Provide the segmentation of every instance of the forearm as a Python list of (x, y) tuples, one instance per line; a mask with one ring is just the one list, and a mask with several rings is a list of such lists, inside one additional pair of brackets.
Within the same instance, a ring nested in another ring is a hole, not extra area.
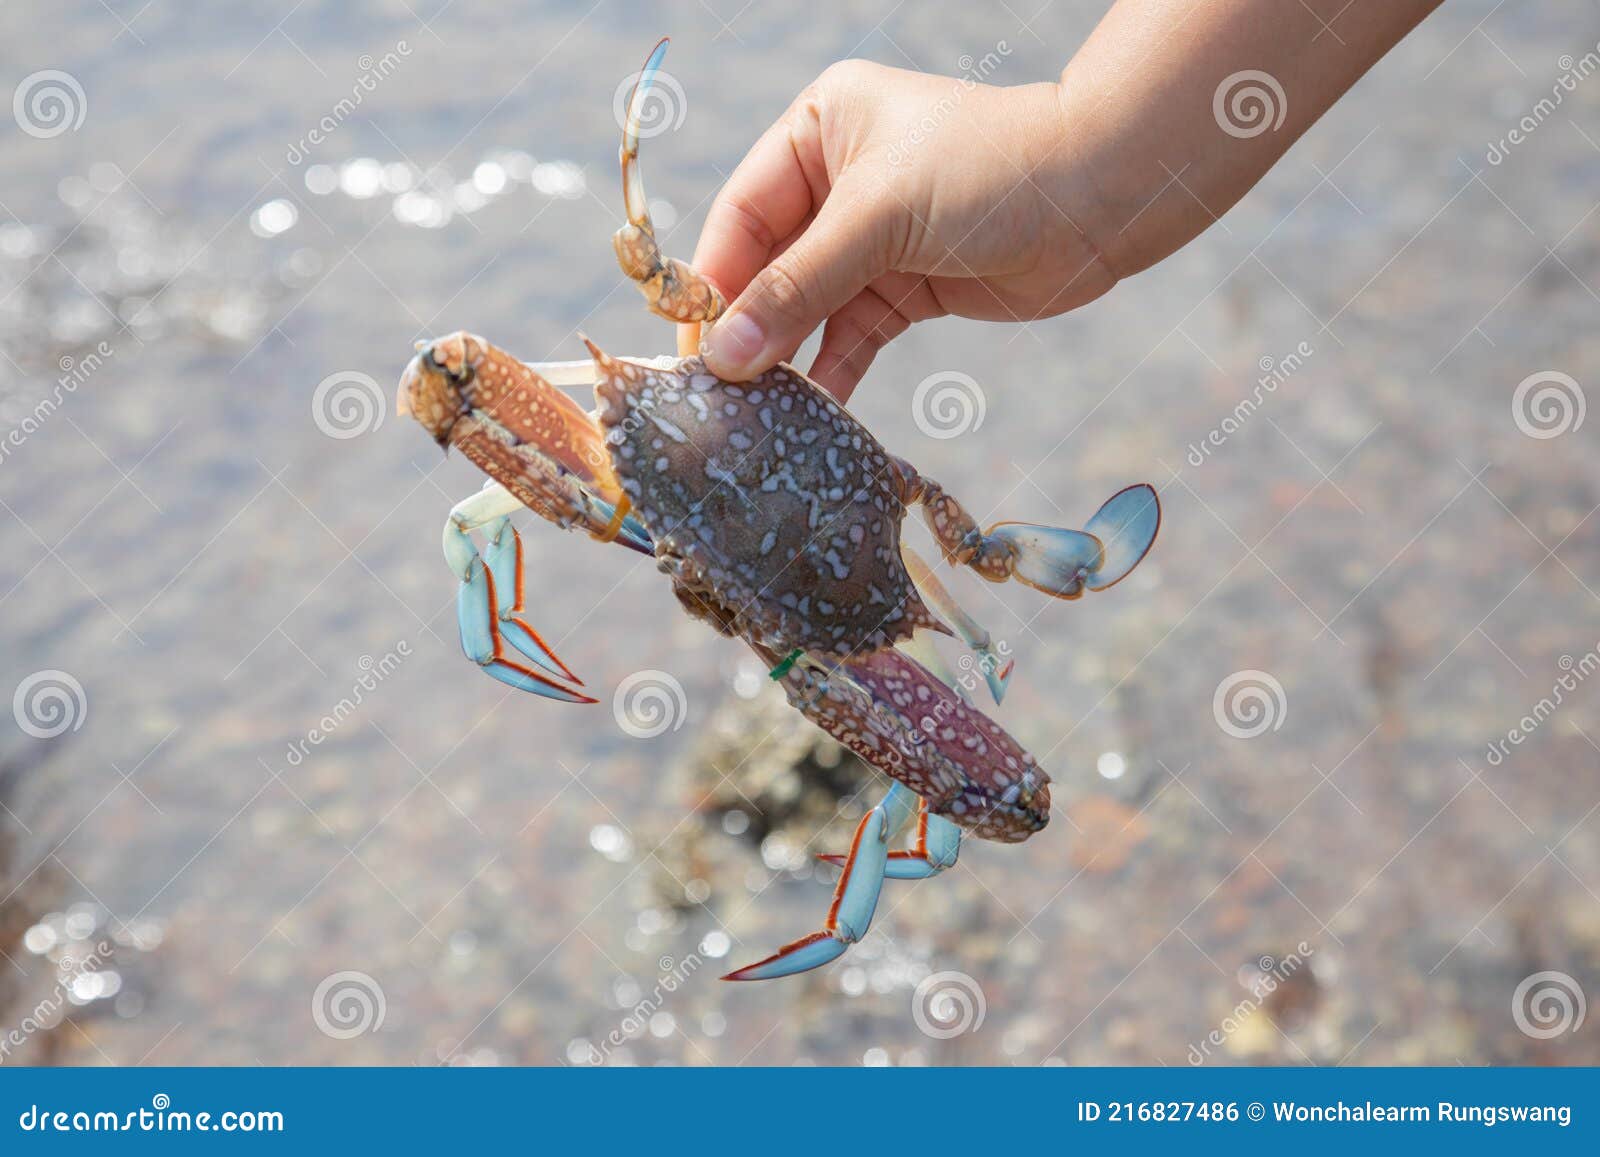
[(1118, 0), (1063, 72), (1058, 91), (1063, 126), (1049, 165), (1049, 195), (1067, 210), (1098, 257), (1106, 280), (1128, 276), (1172, 254), (1223, 215), (1354, 82), (1439, 4), (1440, 0), (1215, 0)]

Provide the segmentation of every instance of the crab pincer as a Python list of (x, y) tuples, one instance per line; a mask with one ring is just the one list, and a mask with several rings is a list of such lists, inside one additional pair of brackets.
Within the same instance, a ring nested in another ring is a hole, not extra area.
[[(790, 699), (807, 717), (869, 763), (888, 771), (896, 781), (883, 800), (861, 820), (848, 853), (819, 857), (842, 867), (841, 875), (822, 929), (785, 946), (772, 956), (723, 977), (728, 980), (770, 979), (806, 971), (832, 961), (867, 933), (884, 879), (926, 879), (956, 864), (963, 830), (994, 841), (1019, 842), (1048, 825), (1050, 804), (1049, 777), (1005, 731), (965, 703), (923, 665), (893, 647), (829, 671), (807, 662), (798, 663), (781, 678)], [(911, 848), (889, 852), (889, 837), (916, 815)]]
[[(443, 555), (458, 578), (457, 617), (462, 648), (468, 657), (504, 684), (541, 696), (576, 703), (593, 703), (595, 699), (577, 690), (583, 683), (523, 617), (525, 568), (522, 541), (507, 516), (528, 507), (563, 526), (583, 528), (598, 539), (617, 542), (647, 555), (654, 550), (647, 530), (629, 511), (592, 418), (538, 371), (473, 335), (462, 332), (419, 344), (400, 382), (397, 409), (415, 416), (445, 449), (457, 448), (495, 480), (452, 510), (443, 530)], [(489, 540), (481, 555), (471, 535), (481, 528)], [(525, 664), (510, 656), (507, 645), (530, 661)], [(570, 373), (567, 367), (552, 366), (555, 377)]]
[(725, 981), (769, 980), (808, 971), (833, 961), (866, 934), (874, 915), (886, 873), (889, 834), (905, 820), (913, 797), (897, 783), (879, 804), (868, 811), (858, 825), (848, 854), (840, 859), (844, 866), (822, 929), (784, 946), (771, 956), (721, 977)]

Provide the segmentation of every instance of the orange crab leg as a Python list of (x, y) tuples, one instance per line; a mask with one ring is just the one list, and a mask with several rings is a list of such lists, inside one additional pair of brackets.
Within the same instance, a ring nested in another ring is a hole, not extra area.
[(648, 93), (670, 42), (664, 37), (652, 50), (631, 93), (620, 153), (625, 209), (628, 223), (613, 235), (613, 244), (622, 271), (638, 284), (651, 310), (660, 316), (681, 323), (677, 342), (681, 357), (697, 352), (701, 324), (713, 321), (725, 311), (725, 300), (714, 286), (685, 262), (663, 256), (655, 235), (638, 159), (640, 133)]

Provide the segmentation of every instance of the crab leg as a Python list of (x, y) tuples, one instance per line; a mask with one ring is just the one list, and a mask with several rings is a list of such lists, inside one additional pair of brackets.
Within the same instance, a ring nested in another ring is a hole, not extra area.
[(930, 631), (923, 629), (915, 631), (911, 638), (902, 641), (895, 646), (897, 650), (923, 666), (937, 679), (947, 685), (960, 700), (969, 708), (974, 706), (971, 696), (943, 657), (933, 645)]
[(664, 37), (651, 52), (631, 93), (620, 153), (625, 205), (628, 223), (613, 235), (614, 249), (623, 272), (638, 284), (651, 310), (660, 316), (683, 324), (679, 334), (679, 353), (687, 357), (697, 351), (701, 324), (713, 321), (725, 310), (725, 303), (717, 288), (684, 262), (663, 256), (656, 239), (638, 159), (640, 130), (646, 106), (646, 96), (670, 42)]
[[(885, 874), (886, 879), (915, 880), (929, 878), (953, 866), (957, 862), (961, 837), (959, 827), (940, 816), (930, 814), (926, 799), (919, 799), (915, 839), (911, 849), (888, 852)], [(843, 864), (846, 856), (825, 853), (818, 855), (818, 859), (835, 864)]]
[[(996, 705), (1002, 701), (1015, 663), (995, 652), (991, 635), (967, 613), (950, 593), (920, 554), (902, 542), (901, 554), (912, 580), (925, 602), (953, 628), (966, 646), (973, 651)], [(960, 685), (945, 672), (936, 668), (920, 653), (917, 658), (960, 693)]]
[(843, 869), (822, 929), (787, 945), (768, 958), (724, 976), (724, 980), (746, 981), (772, 979), (811, 970), (838, 958), (867, 932), (876, 908), (888, 862), (887, 840), (889, 832), (908, 818), (912, 793), (896, 782), (879, 804), (869, 811), (858, 826), (848, 854), (835, 860), (843, 862)]
[(908, 506), (919, 502), (926, 522), (950, 563), (968, 565), (988, 581), (1003, 582), (1013, 577), (1045, 593), (1067, 599), (1078, 598), (1085, 589), (1097, 591), (1109, 588), (1132, 571), (1148, 552), (1160, 527), (1160, 502), (1155, 490), (1146, 483), (1128, 487), (1109, 498), (1081, 531), (1021, 522), (998, 522), (984, 532), (963, 506), (934, 480), (921, 476), (904, 460), (897, 460), (902, 476), (902, 501)]
[[(443, 549), (447, 563), (461, 581), (457, 601), (459, 631), (464, 653), (493, 677), (509, 686), (566, 702), (592, 703), (597, 701), (564, 684), (583, 684), (518, 614), (522, 609), (523, 558), (520, 538), (509, 524), (509, 513), (523, 508), (522, 502), (497, 482), (453, 507), (443, 531)], [(488, 526), (489, 547), (487, 561), (473, 544), (471, 530)], [(507, 657), (504, 644), (507, 640), (535, 665), (530, 667)]]

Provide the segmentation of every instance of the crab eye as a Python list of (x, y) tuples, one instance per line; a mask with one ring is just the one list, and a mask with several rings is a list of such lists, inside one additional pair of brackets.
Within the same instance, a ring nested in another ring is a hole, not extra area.
[(464, 361), (458, 369), (445, 362), (441, 362), (436, 355), (435, 347), (430, 346), (421, 353), (422, 362), (426, 368), (443, 376), (456, 385), (464, 385), (472, 381), (474, 374), (472, 366)]

